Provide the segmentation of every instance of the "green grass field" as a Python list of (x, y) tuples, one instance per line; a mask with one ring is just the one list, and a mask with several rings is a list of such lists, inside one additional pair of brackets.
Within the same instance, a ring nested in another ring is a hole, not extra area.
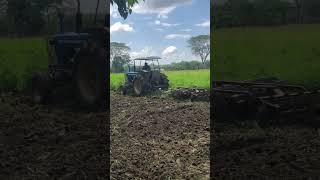
[(290, 26), (275, 27), (243, 28), (237, 28), (223, 29), (213, 32), (212, 50), (213, 58), (213, 66), (211, 70), (213, 73), (213, 79), (220, 80), (245, 80), (268, 76), (275, 76), (293, 83), (303, 85), (309, 88), (320, 88), (320, 25), (288, 25)]
[(47, 56), (45, 43), (44, 39), (38, 38), (11, 39), (8, 38), (0, 38), (0, 89), (4, 90), (5, 89), (14, 90), (12, 89), (22, 90), (28, 85), (32, 75), (35, 72), (41, 71), (46, 69), (47, 65)]
[[(168, 76), (170, 87), (170, 88), (174, 89), (178, 87), (194, 87), (209, 88), (210, 86), (210, 71), (208, 70), (186, 70), (184, 71), (169, 71), (163, 72)], [(110, 88), (113, 90), (117, 89), (119, 86), (123, 84), (124, 80), (124, 74), (122, 73), (120, 74), (111, 74)]]
[[(47, 60), (46, 41), (42, 38), (28, 38), (18, 39), (0, 38), (0, 90), (22, 90), (30, 85), (30, 80), (32, 76), (35, 72), (44, 71), (47, 69)], [(188, 87), (195, 86), (207, 88), (209, 87), (209, 70), (203, 70), (199, 71), (169, 71), (165, 73), (169, 76), (170, 84), (170, 88), (183, 87)], [(111, 87), (113, 90), (120, 86), (123, 82), (124, 78), (124, 74), (111, 74)]]
[[(291, 83), (303, 85), (309, 88), (320, 88), (320, 81), (319, 77), (320, 73), (320, 25), (291, 25), (279, 27), (259, 27), (222, 29), (212, 32), (212, 65), (213, 79), (222, 80), (245, 80), (268, 76), (276, 76)], [(46, 69), (47, 65), (47, 57), (45, 41), (41, 38), (28, 38), (18, 39), (0, 38), (0, 89), (22, 89), (30, 83), (28, 81), (34, 72)], [(165, 73), (169, 76), (171, 88), (182, 86), (190, 86), (209, 87), (209, 70), (205, 71), (169, 71)], [(111, 74), (111, 87), (114, 89), (120, 85), (124, 79), (123, 74)]]

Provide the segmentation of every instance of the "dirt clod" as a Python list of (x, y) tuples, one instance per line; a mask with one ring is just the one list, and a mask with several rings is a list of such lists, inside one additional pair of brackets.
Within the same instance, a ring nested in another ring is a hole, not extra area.
[(179, 102), (170, 98), (150, 97), (136, 97), (113, 94), (111, 100), (111, 136), (112, 140), (111, 149), (111, 179), (128, 179), (132, 178), (141, 179), (209, 179), (209, 131), (204, 131), (204, 129), (209, 128), (209, 102)]
[(295, 179), (317, 179), (320, 175), (320, 140), (316, 129), (311, 127), (298, 125), (290, 125), (279, 127), (262, 128), (242, 125), (226, 124), (219, 124), (220, 128), (213, 136), (213, 165), (213, 169), (214, 179)]
[(210, 95), (208, 90), (199, 88), (177, 88), (171, 92), (171, 96), (176, 99), (181, 100), (202, 101), (209, 101), (210, 99)]

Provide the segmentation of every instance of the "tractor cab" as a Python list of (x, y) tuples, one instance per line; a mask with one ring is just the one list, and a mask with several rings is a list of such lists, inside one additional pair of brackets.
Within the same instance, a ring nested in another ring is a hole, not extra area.
[(139, 74), (149, 74), (150, 77), (153, 73), (153, 75), (160, 74), (160, 68), (159, 59), (162, 59), (159, 57), (155, 56), (152, 56), (148, 57), (144, 57), (133, 59), (125, 68), (126, 80), (130, 82), (133, 82), (134, 78)]
[(133, 90), (135, 95), (142, 95), (143, 93), (157, 89), (164, 89), (164, 90), (168, 89), (169, 85), (169, 80), (168, 80), (166, 75), (160, 72), (160, 66), (159, 61), (160, 57), (155, 56), (151, 56), (149, 57), (143, 57), (134, 59), (124, 68), (125, 70), (125, 83), (122, 89), (123, 94), (125, 94), (132, 90)]

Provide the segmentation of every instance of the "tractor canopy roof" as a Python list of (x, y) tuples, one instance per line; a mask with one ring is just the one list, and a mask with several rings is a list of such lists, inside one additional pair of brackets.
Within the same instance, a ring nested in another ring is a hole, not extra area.
[(136, 58), (133, 60), (138, 60), (151, 61), (161, 59), (160, 57), (156, 56), (150, 56), (148, 57), (144, 57)]

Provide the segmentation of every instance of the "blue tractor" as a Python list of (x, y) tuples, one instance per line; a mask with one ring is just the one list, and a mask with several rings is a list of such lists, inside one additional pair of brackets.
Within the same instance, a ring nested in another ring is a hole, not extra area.
[[(48, 40), (49, 70), (47, 73), (36, 74), (32, 79), (32, 98), (35, 103), (48, 103), (52, 98), (52, 93), (55, 88), (66, 85), (71, 85), (75, 99), (78, 101), (78, 104), (86, 108), (94, 109), (105, 108), (107, 105), (107, 88), (109, 83), (108, 74), (109, 62), (108, 60), (109, 54), (107, 46), (109, 46), (109, 34), (107, 28), (109, 25), (109, 19), (106, 14), (105, 24), (100, 26), (96, 25), (97, 11), (95, 13), (94, 23), (93, 27), (82, 28), (82, 15), (80, 11), (80, 1), (78, 0), (76, 19), (76, 28), (75, 32), (64, 32), (63, 25), (63, 13), (59, 14), (60, 24), (60, 33), (54, 35)], [(96, 7), (98, 8), (99, 4), (99, 0)]]
[(155, 90), (167, 90), (169, 86), (169, 81), (167, 77), (164, 73), (162, 73), (160, 68), (159, 61), (160, 57), (155, 56), (151, 56), (149, 57), (144, 57), (133, 59), (128, 65), (126, 69), (125, 70), (125, 83), (122, 87), (122, 93), (125, 94), (132, 92), (135, 94), (133, 95), (139, 96)]

